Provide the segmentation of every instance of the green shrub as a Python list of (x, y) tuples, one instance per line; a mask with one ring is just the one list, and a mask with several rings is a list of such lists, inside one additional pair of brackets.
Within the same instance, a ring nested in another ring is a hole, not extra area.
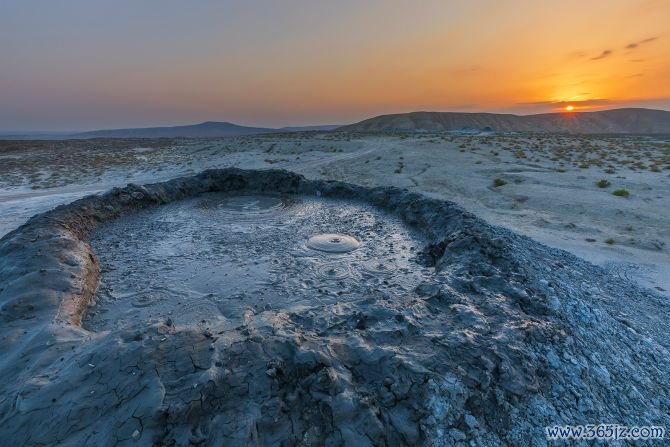
[(627, 197), (631, 194), (625, 189), (617, 189), (612, 192), (613, 195), (620, 197)]
[(499, 178), (495, 178), (497, 179), (494, 179), (493, 184), (495, 187), (499, 187), (505, 185), (507, 182), (504, 180)]
[(615, 240), (613, 238), (609, 238), (604, 241), (604, 242), (609, 245), (611, 245), (615, 244)]
[(602, 188), (606, 188), (610, 186), (611, 186), (611, 182), (605, 179), (602, 179), (596, 183), (598, 187)]

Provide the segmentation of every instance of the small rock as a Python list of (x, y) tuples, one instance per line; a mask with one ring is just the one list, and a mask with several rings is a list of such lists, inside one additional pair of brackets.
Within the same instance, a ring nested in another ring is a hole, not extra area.
[(467, 413), (464, 417), (464, 421), (465, 423), (471, 430), (476, 428), (477, 426), (478, 428), (478, 422), (475, 417)]
[(546, 356), (548, 363), (554, 368), (559, 368), (561, 365), (561, 361), (560, 359), (554, 351), (549, 351), (549, 352)]
[(466, 439), (466, 435), (461, 431), (455, 428), (453, 428), (449, 430), (449, 434), (453, 440), (457, 441), (462, 441)]

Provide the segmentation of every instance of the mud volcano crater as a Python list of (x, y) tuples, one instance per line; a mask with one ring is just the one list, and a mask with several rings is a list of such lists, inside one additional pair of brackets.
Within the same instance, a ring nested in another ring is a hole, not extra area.
[[(200, 196), (137, 212), (97, 228), (88, 240), (99, 261), (102, 274), (94, 305), (89, 308), (82, 322), (84, 328), (95, 331), (137, 328), (167, 320), (176, 327), (215, 326), (220, 330), (237, 328), (264, 311), (276, 318), (277, 312), (292, 318), (312, 312), (320, 314), (326, 306), (347, 306), (374, 296), (381, 296), (395, 300), (412, 291), (424, 280), (431, 277), (433, 271), (417, 263), (417, 255), (426, 243), (420, 233), (407, 227), (399, 218), (359, 201), (320, 198), (302, 195), (257, 195), (222, 193), (205, 193)], [(365, 326), (365, 318), (361, 316), (352, 326)]]
[[(289, 172), (223, 169), (152, 185), (131, 185), (77, 201), (38, 216), (0, 240), (0, 371), (6, 379), (0, 390), (0, 438), (17, 445), (452, 445), (472, 441), (477, 445), (526, 444), (530, 437), (542, 437), (544, 425), (602, 420), (669, 425), (657, 384), (667, 384), (667, 349), (642, 335), (624, 330), (601, 304), (607, 294), (624, 293), (642, 299), (647, 292), (606, 276), (603, 271), (576, 258), (485, 223), (455, 205), (394, 188), (366, 188), (343, 183), (311, 180)], [(644, 378), (622, 403), (621, 394), (634, 373)], [(596, 292), (584, 293), (568, 284), (583, 283), (586, 276)], [(634, 359), (622, 363), (612, 352)]]

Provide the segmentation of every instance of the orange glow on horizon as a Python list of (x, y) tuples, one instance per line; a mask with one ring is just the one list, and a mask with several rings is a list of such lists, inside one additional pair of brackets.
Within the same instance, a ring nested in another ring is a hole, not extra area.
[(0, 53), (4, 54), (0, 84), (0, 128), (24, 130), (85, 130), (199, 123), (205, 121), (229, 121), (251, 126), (276, 127), (318, 124), (345, 124), (383, 114), (424, 111), (492, 112), (517, 114), (586, 112), (623, 107), (650, 107), (670, 110), (670, 36), (667, 32), (670, 0), (606, 0), (555, 2), (478, 0), (474, 2), (423, 1), (420, 9), (408, 2), (358, 2), (314, 2), (295, 0), (301, 7), (289, 8), (276, 2), (198, 2), (157, 9), (143, 2), (118, 1), (134, 11), (127, 15), (113, 14), (98, 2), (73, 2), (87, 7), (68, 9), (55, 2), (41, 2), (39, 12), (33, 2), (14, 2), (0, 14)]

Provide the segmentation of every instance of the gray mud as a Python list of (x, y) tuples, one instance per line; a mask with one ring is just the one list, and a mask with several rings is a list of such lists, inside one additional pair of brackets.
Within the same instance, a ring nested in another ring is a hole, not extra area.
[[(0, 374), (0, 437), (7, 445), (315, 445), (546, 445), (544, 425), (610, 423), (670, 426), (668, 304), (663, 298), (573, 256), (487, 224), (453, 204), (392, 188), (365, 188), (337, 182), (312, 181), (286, 171), (246, 171), (227, 168), (154, 185), (133, 185), (72, 203), (36, 217), (0, 240)], [(360, 240), (360, 247), (347, 253), (310, 252), (306, 242), (312, 234), (342, 233)]]
[[(240, 326), (249, 316), (263, 311), (284, 312), (320, 312), (325, 306), (361, 301), (380, 292), (395, 300), (413, 291), (423, 280), (432, 276), (433, 271), (414, 262), (418, 250), (425, 245), (420, 234), (407, 228), (399, 218), (362, 203), (336, 199), (324, 200), (313, 197), (268, 196), (209, 193), (198, 197), (139, 212), (100, 227), (91, 234), (90, 245), (96, 253), (103, 273), (94, 306), (88, 311), (82, 326), (91, 331), (137, 329), (169, 318), (178, 327), (194, 325), (205, 319), (228, 329)], [(323, 238), (329, 232), (338, 234)]]

